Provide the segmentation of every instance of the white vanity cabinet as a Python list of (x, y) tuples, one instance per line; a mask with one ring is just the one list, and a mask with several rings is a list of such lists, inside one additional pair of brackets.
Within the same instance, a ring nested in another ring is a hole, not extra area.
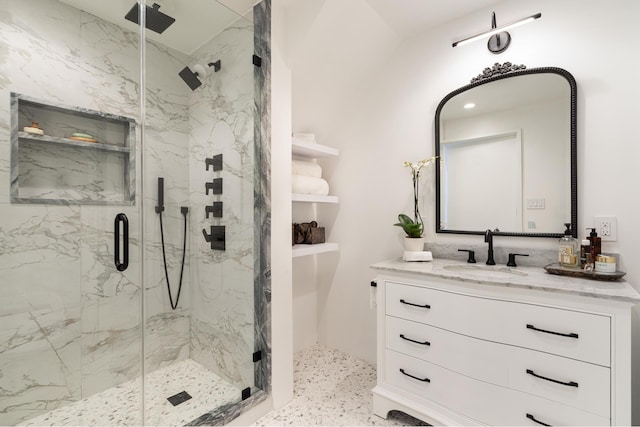
[[(640, 405), (637, 387), (637, 373), (632, 368), (635, 329), (632, 325), (634, 307), (640, 300), (636, 292), (627, 284), (610, 283), (612, 290), (624, 287), (627, 294), (624, 298), (607, 294), (606, 284), (575, 279), (538, 277), (534, 268), (528, 280), (545, 282), (540, 286), (528, 285), (508, 279), (487, 281), (469, 276), (439, 273), (439, 261), (425, 267), (425, 274), (402, 271), (402, 262), (395, 263), (393, 268), (379, 268), (377, 280), (378, 362), (378, 380), (373, 392), (375, 414), (385, 418), (390, 410), (400, 410), (432, 424), (462, 425), (632, 425), (632, 405)], [(574, 287), (588, 289), (594, 284), (599, 295), (575, 291)], [(571, 281), (571, 291), (558, 289), (563, 279)]]

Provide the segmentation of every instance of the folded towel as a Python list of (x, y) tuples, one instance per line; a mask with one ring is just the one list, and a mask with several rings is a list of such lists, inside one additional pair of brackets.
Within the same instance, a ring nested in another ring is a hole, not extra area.
[(433, 257), (431, 251), (405, 251), (403, 255), (403, 259), (405, 262), (424, 261), (432, 261)]
[(292, 175), (299, 175), (320, 178), (322, 177), (322, 169), (320, 165), (308, 161), (296, 160), (292, 160)]
[(329, 195), (329, 187), (328, 183), (324, 179), (306, 176), (298, 175), (292, 175), (292, 193), (303, 194), (325, 195)]

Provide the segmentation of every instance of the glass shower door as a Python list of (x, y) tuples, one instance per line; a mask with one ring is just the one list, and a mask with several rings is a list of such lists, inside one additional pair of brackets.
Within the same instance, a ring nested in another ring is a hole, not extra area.
[(17, 0), (0, 1), (0, 43), (3, 47), (0, 63), (0, 267), (0, 425), (40, 425), (141, 424), (142, 322), (141, 305), (141, 231), (139, 206), (136, 202), (136, 152), (140, 141), (138, 87), (140, 64), (138, 35), (71, 5), (71, 1), (41, 0), (36, 3)]
[[(254, 135), (253, 22), (212, 0), (195, 5), (182, 2), (164, 12), (177, 18), (165, 33), (159, 34), (147, 29), (145, 64), (146, 90), (143, 162), (144, 166), (145, 258), (145, 424), (220, 423), (220, 409), (241, 401), (255, 391), (255, 310), (254, 283), (256, 231), (254, 215), (254, 169), (256, 164)], [(182, 42), (178, 43), (168, 35), (171, 30)], [(164, 199), (164, 209), (158, 209), (160, 197)], [(186, 257), (183, 251), (186, 235)]]
[[(254, 215), (255, 166), (254, 107), (253, 23), (213, 0), (198, 3), (178, 2), (163, 11), (176, 20), (162, 35), (147, 29), (145, 65), (146, 91), (143, 162), (144, 166), (145, 256), (145, 423), (149, 425), (166, 424), (219, 424), (224, 418), (219, 409), (241, 401), (255, 391), (255, 307), (254, 288), (257, 238)], [(159, 198), (164, 200), (163, 209), (159, 208)], [(183, 251), (186, 235), (186, 256)]]

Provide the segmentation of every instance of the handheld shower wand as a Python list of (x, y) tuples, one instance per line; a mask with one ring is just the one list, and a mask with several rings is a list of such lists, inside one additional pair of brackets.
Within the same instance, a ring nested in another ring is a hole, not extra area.
[(158, 189), (157, 206), (155, 207), (155, 211), (156, 213), (160, 213), (164, 211), (164, 178), (160, 177), (158, 177)]
[(163, 227), (162, 213), (164, 210), (164, 178), (158, 176), (158, 195), (157, 204), (154, 211), (159, 214), (162, 251), (165, 276), (171, 308), (174, 310), (177, 308), (181, 293), (186, 251), (187, 225), (187, 219), (188, 207), (181, 207), (181, 212), (184, 218), (184, 222), (182, 258), (181, 267), (178, 290), (177, 293), (175, 303), (174, 302), (170, 284), (167, 266)]

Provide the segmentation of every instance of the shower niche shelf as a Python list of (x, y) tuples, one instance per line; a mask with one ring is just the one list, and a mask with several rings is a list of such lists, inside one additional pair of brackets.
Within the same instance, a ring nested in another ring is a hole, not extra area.
[[(11, 93), (11, 203), (82, 205), (134, 205), (135, 199), (135, 120), (127, 117), (81, 108), (51, 103), (20, 94)], [(34, 121), (41, 130), (41, 135), (22, 130), (33, 126)]]

